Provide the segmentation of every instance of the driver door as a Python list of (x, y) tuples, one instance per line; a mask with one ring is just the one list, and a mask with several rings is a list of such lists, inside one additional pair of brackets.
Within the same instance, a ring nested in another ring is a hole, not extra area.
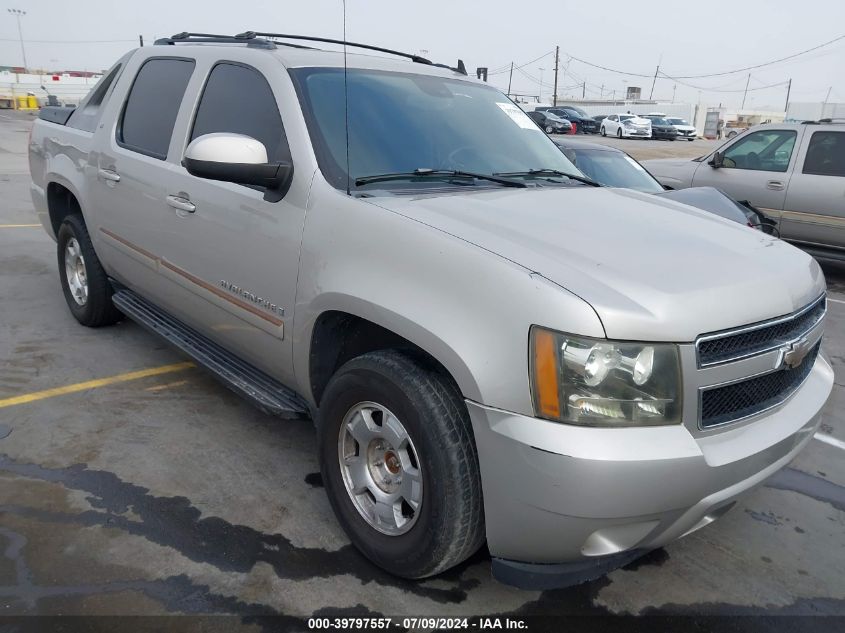
[(796, 156), (795, 148), (800, 140), (798, 131), (791, 129), (767, 129), (745, 133), (723, 151), (723, 165), (718, 168), (703, 162), (694, 174), (692, 186), (711, 186), (719, 189), (736, 200), (747, 200), (753, 205), (771, 213), (778, 219), (784, 207), (787, 187), (793, 170)]

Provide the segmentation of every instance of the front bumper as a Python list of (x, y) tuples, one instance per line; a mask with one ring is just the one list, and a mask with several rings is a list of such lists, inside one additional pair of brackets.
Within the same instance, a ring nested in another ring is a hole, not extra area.
[(651, 138), (651, 131), (647, 130), (632, 128), (628, 128), (622, 127), (622, 133), (623, 137), (646, 138)]
[(833, 385), (833, 371), (820, 355), (802, 387), (784, 404), (754, 422), (712, 433), (693, 432), (688, 425), (611, 429), (573, 426), (524, 416), (468, 402), (481, 466), (488, 545), (499, 566), (556, 565), (566, 563), (603, 569), (603, 561), (623, 560), (666, 544), (713, 521), (732, 507), (737, 496), (757, 485), (790, 462), (812, 437), (821, 421), (821, 412)]

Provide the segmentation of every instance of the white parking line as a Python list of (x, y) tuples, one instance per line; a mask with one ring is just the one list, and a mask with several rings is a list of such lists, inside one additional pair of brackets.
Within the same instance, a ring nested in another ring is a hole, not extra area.
[(822, 433), (815, 433), (814, 438), (820, 441), (845, 451), (845, 442), (842, 441), (832, 436)]
[(842, 304), (845, 304), (845, 300), (843, 300), (828, 298), (828, 301), (831, 302)]

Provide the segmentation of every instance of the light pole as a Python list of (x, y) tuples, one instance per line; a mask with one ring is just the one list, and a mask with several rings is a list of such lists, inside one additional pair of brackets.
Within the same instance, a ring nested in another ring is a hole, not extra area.
[(539, 97), (539, 102), (542, 103), (542, 98), (543, 78), (543, 74), (544, 68), (539, 68), (540, 76)]
[(20, 21), (21, 17), (26, 15), (26, 11), (18, 9), (7, 9), (8, 12), (16, 17), (19, 34), (20, 44), (22, 53), (24, 70), (27, 71), (27, 63), (23, 39), (21, 25)]

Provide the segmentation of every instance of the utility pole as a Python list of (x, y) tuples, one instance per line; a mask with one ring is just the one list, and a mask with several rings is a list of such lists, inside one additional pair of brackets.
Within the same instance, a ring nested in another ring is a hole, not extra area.
[(603, 94), (604, 92), (603, 88), (604, 84), (602, 84), (600, 88), (600, 99), (603, 99)]
[(674, 85), (673, 86), (673, 92), (672, 103), (676, 102), (675, 101), (675, 98), (677, 86), (677, 84), (676, 84)]
[(585, 95), (586, 83), (585, 80), (582, 84), (582, 100), (584, 100), (585, 99)]
[(652, 99), (658, 73), (659, 73), (660, 63), (662, 59), (662, 54), (661, 57), (656, 68), (655, 74), (654, 75), (653, 82), (649, 98), (650, 101)]
[(789, 78), (786, 98), (785, 111), (786, 113), (788, 110), (788, 106), (791, 89), (791, 78)]
[(20, 43), (23, 61), (24, 70), (26, 70), (28, 66), (25, 51), (24, 43), (22, 34), (21, 23), (20, 21), (21, 17), (26, 15), (26, 11), (18, 9), (7, 9), (8, 12), (16, 17), (19, 34)]
[(139, 41), (140, 47), (143, 47), (144, 45), (143, 35), (139, 35)]
[(511, 86), (513, 70), (513, 62), (511, 62), (508, 87), (508, 97), (510, 97), (511, 90)]
[(747, 77), (747, 80), (745, 89), (743, 97), (741, 109), (743, 109), (744, 111), (748, 88), (750, 80), (750, 72)]
[(556, 46), (555, 55), (555, 66), (554, 70), (555, 74), (554, 79), (553, 105), (555, 108), (557, 104), (558, 75), (559, 63), (559, 46)]

